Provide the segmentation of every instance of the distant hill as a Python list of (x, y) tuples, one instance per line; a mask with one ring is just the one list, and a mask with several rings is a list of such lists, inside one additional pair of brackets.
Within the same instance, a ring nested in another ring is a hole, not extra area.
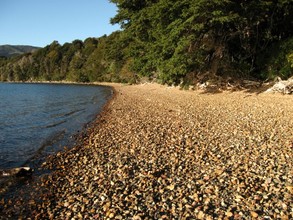
[(40, 49), (40, 47), (29, 46), (25, 45), (0, 45), (0, 56), (9, 57), (20, 55), (24, 53), (32, 52), (38, 50), (36, 49)]

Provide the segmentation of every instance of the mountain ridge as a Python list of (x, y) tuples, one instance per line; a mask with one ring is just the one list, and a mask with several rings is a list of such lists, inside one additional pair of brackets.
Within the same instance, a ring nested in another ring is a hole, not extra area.
[(8, 45), (0, 45), (0, 56), (5, 57), (11, 57), (19, 55), (30, 52), (33, 52), (41, 48), (41, 47), (32, 46), (28, 45), (10, 45), (6, 44)]

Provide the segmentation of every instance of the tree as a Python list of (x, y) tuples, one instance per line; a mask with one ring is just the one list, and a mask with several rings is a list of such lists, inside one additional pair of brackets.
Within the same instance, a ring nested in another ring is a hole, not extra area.
[(60, 80), (85, 81), (135, 81), (141, 77), (147, 77), (167, 84), (192, 83), (210, 80), (219, 82), (232, 77), (239, 78), (249, 77), (265, 79), (277, 75), (287, 78), (292, 74), (292, 60), (293, 4), (292, 0), (248, 0), (242, 1), (228, 0), (110, 0), (118, 6), (118, 13), (111, 19), (111, 23), (119, 23), (123, 30), (97, 38), (89, 38), (84, 41), (78, 40), (61, 45), (56, 41), (32, 54), (7, 59), (0, 64), (1, 80), (14, 79)]
[[(151, 73), (160, 77), (163, 82), (174, 83), (179, 83), (182, 79), (191, 74), (200, 79), (203, 75), (209, 78), (218, 78), (226, 74), (254, 74), (257, 69), (256, 58), (271, 44), (275, 41), (292, 35), (292, 2), (287, 0), (281, 1), (247, 1), (223, 0), (200, 0), (196, 1), (184, 0), (172, 0), (142, 1), (112, 0), (117, 4), (118, 14), (112, 19), (112, 23), (119, 23), (129, 38), (129, 48), (133, 48), (133, 68), (143, 75)], [(279, 28), (281, 23), (286, 24), (286, 28)]]

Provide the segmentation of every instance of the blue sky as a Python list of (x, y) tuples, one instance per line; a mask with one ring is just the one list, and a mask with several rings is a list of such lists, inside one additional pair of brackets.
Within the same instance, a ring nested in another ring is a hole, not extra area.
[(106, 34), (108, 35), (114, 31), (119, 29), (119, 25), (112, 26), (109, 21), (116, 13), (116, 5), (111, 3), (107, 0), (0, 0), (0, 45), (8, 44), (15, 45), (28, 45), (44, 47), (56, 40), (61, 44), (67, 42), (71, 42), (76, 39), (84, 40), (89, 37), (98, 37)]

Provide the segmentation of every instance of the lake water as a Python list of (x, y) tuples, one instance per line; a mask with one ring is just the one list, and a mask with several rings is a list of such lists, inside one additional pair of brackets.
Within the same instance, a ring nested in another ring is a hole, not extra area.
[(93, 120), (111, 96), (112, 90), (108, 87), (89, 85), (48, 84), (6, 83), (0, 83), (0, 169), (12, 168), (27, 165), (31, 166), (34, 161), (60, 150), (66, 145), (73, 141), (71, 137), (83, 128), (85, 124)]

